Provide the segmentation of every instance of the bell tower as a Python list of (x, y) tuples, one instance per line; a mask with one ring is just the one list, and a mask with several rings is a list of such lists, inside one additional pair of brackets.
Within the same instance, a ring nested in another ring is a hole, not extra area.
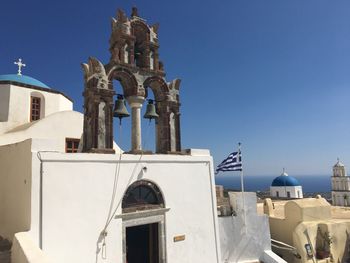
[(84, 120), (83, 143), (83, 152), (108, 153), (114, 153), (113, 146), (113, 97), (115, 93), (108, 84), (108, 79), (103, 64), (95, 58), (89, 58), (88, 64), (82, 64), (84, 70), (85, 88), (83, 93), (84, 99)]
[[(179, 92), (180, 80), (166, 81), (164, 67), (159, 58), (159, 51), (158, 34), (159, 24), (149, 25), (144, 19), (139, 16), (137, 8), (133, 6), (130, 18), (121, 9), (117, 11), (116, 18), (112, 18), (111, 25), (112, 30), (109, 42), (110, 61), (103, 66), (98, 60), (94, 59), (89, 60), (89, 65), (84, 64), (85, 78), (85, 90), (84, 95), (85, 99), (84, 138), (84, 152), (90, 152), (99, 149), (112, 149), (113, 141), (113, 106), (111, 102), (114, 95), (113, 80), (119, 81), (122, 87), (123, 96), (131, 109), (132, 132), (130, 153), (139, 153), (143, 152), (141, 141), (142, 136), (141, 129), (141, 109), (151, 90), (154, 95), (156, 112), (152, 115), (156, 120), (156, 153), (175, 153), (181, 151), (180, 132)], [(90, 64), (95, 64), (102, 68), (98, 70), (99, 77)], [(103, 81), (104, 90), (97, 89), (98, 80)], [(103, 116), (98, 114), (103, 109)], [(94, 142), (93, 138), (97, 138)]]

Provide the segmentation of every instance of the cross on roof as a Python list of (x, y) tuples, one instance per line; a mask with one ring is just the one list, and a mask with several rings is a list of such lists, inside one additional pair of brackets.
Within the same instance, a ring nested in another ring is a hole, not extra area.
[(22, 67), (24, 67), (27, 65), (23, 63), (22, 64), (22, 59), (20, 58), (19, 57), (18, 62), (14, 62), (14, 65), (15, 63), (18, 67), (18, 71), (17, 75), (23, 75), (21, 74), (22, 70)]

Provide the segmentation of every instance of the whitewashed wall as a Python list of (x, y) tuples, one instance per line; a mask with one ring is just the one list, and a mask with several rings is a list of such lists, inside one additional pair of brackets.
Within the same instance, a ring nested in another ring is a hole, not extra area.
[(0, 85), (0, 123), (3, 122), (7, 122), (8, 120), (9, 107), (10, 95), (10, 85)]
[(20, 142), (30, 138), (55, 139), (59, 141), (59, 146), (58, 151), (65, 152), (65, 138), (75, 138), (80, 139), (83, 131), (83, 114), (73, 111), (60, 111), (62, 112), (57, 112), (45, 118), (38, 121), (34, 122), (16, 129), (12, 132), (0, 135), (0, 145), (3, 145)]
[(335, 206), (350, 206), (350, 191), (332, 191), (332, 204)]
[(0, 146), (0, 228), (0, 236), (12, 240), (14, 233), (29, 230), (30, 226), (30, 206), (31, 202), (30, 198), (31, 192), (31, 141), (27, 141), (22, 143), (3, 146)]
[[(32, 157), (33, 168), (32, 205), (32, 221), (30, 234), (35, 241), (40, 243), (40, 215), (42, 215), (42, 249), (53, 262), (96, 262), (96, 256), (99, 262), (122, 262), (122, 219), (113, 219), (108, 229), (107, 242), (107, 259), (103, 260), (96, 252), (101, 245), (98, 241), (99, 235), (104, 226), (109, 208), (119, 155), (83, 154), (63, 154), (42, 152), (41, 157), (43, 161), (42, 180), (42, 209), (40, 209), (40, 163), (35, 152)], [(220, 255), (216, 209), (216, 203), (212, 159), (208, 154), (202, 156), (148, 155), (122, 155), (120, 173), (117, 190), (116, 203), (120, 202), (128, 185), (139, 179), (145, 179), (155, 182), (164, 194), (166, 207), (170, 209), (165, 216), (167, 263), (190, 263), (197, 262), (206, 263), (220, 262)], [(185, 241), (174, 243), (173, 238), (178, 235), (186, 235)], [(121, 214), (121, 209), (119, 205), (116, 214)], [(142, 167), (147, 167), (147, 171), (143, 171)]]
[(341, 176), (343, 177), (337, 176), (333, 176), (332, 178), (331, 176), (332, 186), (332, 190), (341, 191), (350, 191), (350, 177), (348, 176)]
[[(279, 193), (279, 197), (286, 198), (287, 198), (287, 192), (290, 192), (290, 198), (303, 198), (302, 186), (279, 186), (281, 187), (274, 186), (272, 187), (271, 185), (270, 189), (270, 193), (272, 197), (277, 197), (277, 192)], [(300, 194), (300, 196), (298, 196), (298, 195), (298, 190)]]
[(271, 242), (268, 217), (264, 215), (260, 217), (257, 213), (256, 198), (256, 193), (246, 192), (244, 195), (245, 199), (244, 200), (245, 205), (243, 210), (242, 193), (229, 192), (231, 206), (234, 208), (234, 216), (226, 217), (219, 217), (220, 242), (221, 246), (222, 262), (232, 263), (235, 262), (257, 262), (262, 259), (265, 263), (272, 262), (285, 262), (271, 251)]
[[(6, 106), (1, 106), (0, 109), (3, 113), (0, 113), (0, 135), (20, 125), (30, 122), (30, 106), (31, 101), (30, 99), (31, 95), (41, 96), (45, 99), (43, 100), (44, 106), (42, 109), (43, 117), (47, 116), (53, 113), (60, 111), (67, 111), (73, 109), (73, 103), (62, 95), (45, 91), (36, 90), (17, 86), (8, 84), (2, 84), (0, 87), (1, 92), (0, 95), (4, 95), (0, 97), (0, 104), (4, 105), (8, 105), (8, 111), (6, 115), (6, 110), (2, 109)], [(7, 94), (10, 96), (5, 96)], [(7, 114), (7, 118), (5, 117)]]

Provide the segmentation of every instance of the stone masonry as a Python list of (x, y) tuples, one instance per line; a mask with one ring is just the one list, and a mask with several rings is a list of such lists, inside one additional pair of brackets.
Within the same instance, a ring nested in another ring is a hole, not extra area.
[(176, 79), (170, 82), (166, 81), (163, 63), (159, 59), (159, 53), (158, 32), (159, 24), (149, 25), (138, 14), (138, 10), (134, 7), (130, 18), (121, 10), (117, 11), (116, 18), (112, 18), (112, 31), (109, 43), (111, 56), (109, 63), (104, 65), (95, 58), (90, 58), (88, 64), (82, 64), (85, 73), (84, 108), (84, 121), (83, 152), (96, 152), (113, 153), (113, 97), (116, 93), (113, 87), (113, 80), (118, 80), (122, 87), (122, 91), (131, 109), (132, 123), (131, 153), (137, 153), (142, 152), (141, 145), (141, 108), (149, 93), (149, 89), (153, 92), (156, 106), (156, 110), (159, 117), (156, 121), (156, 153), (176, 153), (181, 151), (180, 131), (179, 92), (180, 80)]

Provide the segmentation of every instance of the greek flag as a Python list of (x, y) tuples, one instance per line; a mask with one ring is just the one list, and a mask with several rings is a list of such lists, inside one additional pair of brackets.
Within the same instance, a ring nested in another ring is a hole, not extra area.
[(239, 150), (238, 152), (234, 152), (232, 153), (224, 160), (217, 166), (216, 170), (216, 174), (220, 171), (224, 172), (227, 171), (242, 171), (242, 166), (241, 153)]

